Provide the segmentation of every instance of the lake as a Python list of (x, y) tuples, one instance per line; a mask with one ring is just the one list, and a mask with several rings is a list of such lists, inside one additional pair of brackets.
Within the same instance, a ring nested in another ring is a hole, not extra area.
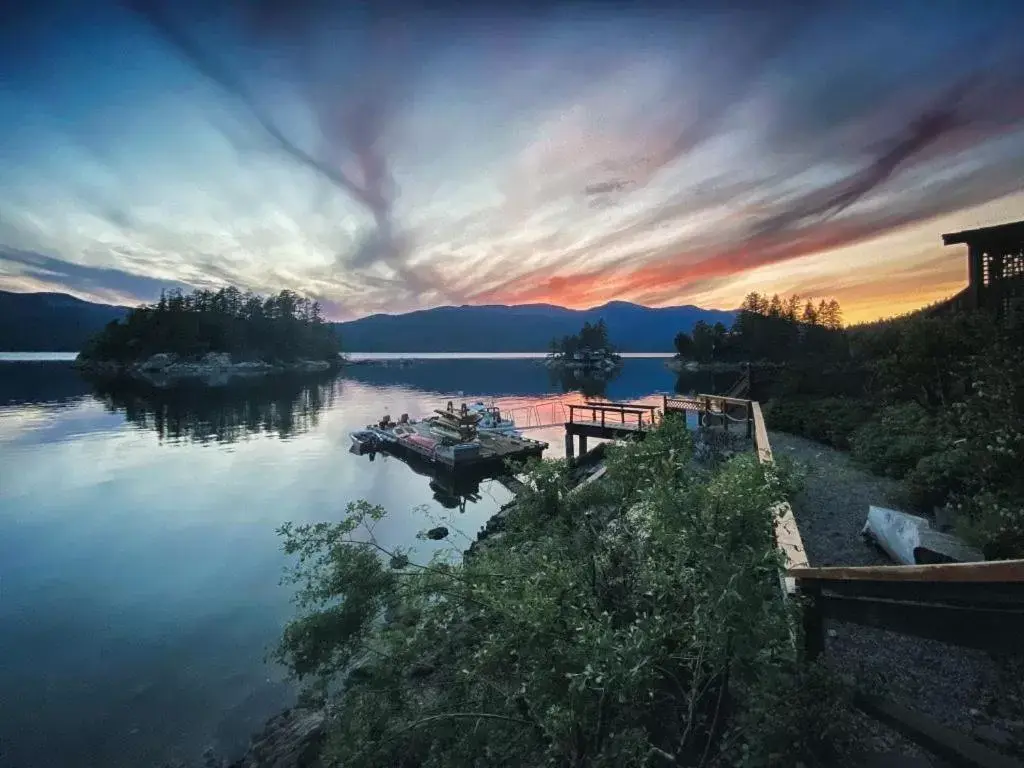
[[(349, 366), (338, 375), (254, 381), (232, 388), (185, 387), (156, 394), (139, 387), (95, 387), (77, 376), (67, 355), (0, 355), (0, 767), (151, 766), (177, 759), (197, 762), (206, 746), (233, 757), (267, 718), (294, 702), (294, 690), (278, 669), (263, 660), (292, 613), (289, 589), (278, 585), (286, 560), (274, 530), (284, 521), (338, 520), (351, 500), (366, 499), (390, 510), (374, 533), (383, 546), (414, 546), (419, 559), (441, 548), (457, 556), (510, 494), (497, 480), (462, 485), (432, 478), (391, 457), (350, 454), (349, 432), (388, 414), (424, 415), (452, 400), (491, 399), (524, 424), (555, 424), (526, 432), (551, 444), (546, 456), (563, 456), (562, 406), (584, 400), (576, 381), (553, 379), (535, 356), (432, 355), (406, 366)], [(583, 387), (610, 399), (654, 402), (670, 391), (723, 391), (731, 382), (729, 375), (689, 374), (678, 381), (659, 358), (631, 357), (607, 387)], [(419, 540), (416, 533), (441, 524), (453, 531), (447, 542)]]

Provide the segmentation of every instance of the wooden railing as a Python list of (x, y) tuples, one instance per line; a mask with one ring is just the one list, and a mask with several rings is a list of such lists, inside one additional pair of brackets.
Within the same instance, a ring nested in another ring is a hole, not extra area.
[[(595, 424), (604, 427), (635, 427), (641, 430), (653, 427), (657, 422), (657, 416), (658, 406), (618, 403), (590, 403), (586, 404), (569, 404), (569, 424), (582, 423)], [(584, 417), (590, 415), (589, 419)]]
[(713, 419), (720, 419), (721, 426), (728, 432), (731, 423), (736, 423), (746, 429), (748, 438), (753, 436), (753, 428), (752, 401), (735, 397), (699, 394), (690, 396), (663, 396), (662, 410), (664, 414), (693, 412), (697, 415), (698, 423), (706, 425)]

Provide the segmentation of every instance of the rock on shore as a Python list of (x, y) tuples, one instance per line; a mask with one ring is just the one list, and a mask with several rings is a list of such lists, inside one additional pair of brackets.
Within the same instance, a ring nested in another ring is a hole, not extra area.
[(326, 713), (324, 709), (297, 707), (271, 718), (261, 732), (254, 737), (244, 756), (231, 764), (229, 768), (321, 768), (320, 758), (325, 734)]
[(197, 379), (213, 385), (228, 383), (231, 378), (293, 372), (310, 373), (326, 371), (337, 365), (337, 361), (319, 360), (298, 360), (287, 363), (260, 361), (233, 361), (230, 354), (211, 352), (199, 358), (184, 358), (172, 353), (158, 353), (142, 361), (128, 362), (83, 359), (80, 355), (75, 362), (76, 367), (86, 372), (101, 376), (138, 378), (157, 386), (164, 386), (184, 379)]
[(561, 354), (549, 354), (545, 360), (545, 365), (550, 368), (564, 370), (608, 373), (618, 368), (622, 363), (621, 356), (607, 350), (582, 351), (573, 355)]

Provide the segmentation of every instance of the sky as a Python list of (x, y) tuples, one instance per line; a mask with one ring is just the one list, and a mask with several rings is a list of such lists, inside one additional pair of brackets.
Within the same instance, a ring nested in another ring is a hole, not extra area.
[(288, 288), (318, 299), (334, 320), (443, 305), (545, 302), (580, 308), (615, 300), (733, 309), (749, 291), (838, 298), (849, 322), (898, 314), (949, 296), (966, 284), (965, 252), (941, 244), (942, 233), (1024, 219), (1024, 12), (1017, 2), (932, 0), (840, 2), (524, 2), (502, 4), (384, 0), (345, 4), (316, 0), (126, 0), (121, 2), (54, 0), (4, 12), (0, 44), (0, 290), (59, 290), (92, 300), (130, 304), (154, 300), (163, 289), (233, 285), (265, 294)]

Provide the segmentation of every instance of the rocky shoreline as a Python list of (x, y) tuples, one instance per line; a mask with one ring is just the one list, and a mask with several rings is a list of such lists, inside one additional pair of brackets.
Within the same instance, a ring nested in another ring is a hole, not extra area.
[(212, 352), (197, 358), (184, 357), (171, 353), (158, 353), (144, 360), (127, 362), (107, 360), (93, 360), (79, 356), (75, 361), (74, 366), (86, 374), (106, 378), (127, 378), (144, 381), (155, 386), (168, 386), (184, 380), (198, 380), (210, 385), (224, 385), (234, 378), (290, 373), (319, 373), (339, 367), (341, 360), (299, 360), (288, 362), (271, 362), (260, 360), (234, 361), (230, 354)]
[(571, 371), (575, 374), (597, 375), (610, 374), (622, 365), (622, 357), (608, 350), (584, 351), (573, 355), (557, 353), (549, 354), (545, 359), (544, 363), (549, 369)]
[(741, 371), (744, 367), (745, 363), (721, 362), (715, 362), (703, 363), (692, 360), (684, 360), (677, 358), (671, 358), (665, 361), (665, 367), (674, 372), (691, 371), (689, 372), (701, 371), (718, 372)]

